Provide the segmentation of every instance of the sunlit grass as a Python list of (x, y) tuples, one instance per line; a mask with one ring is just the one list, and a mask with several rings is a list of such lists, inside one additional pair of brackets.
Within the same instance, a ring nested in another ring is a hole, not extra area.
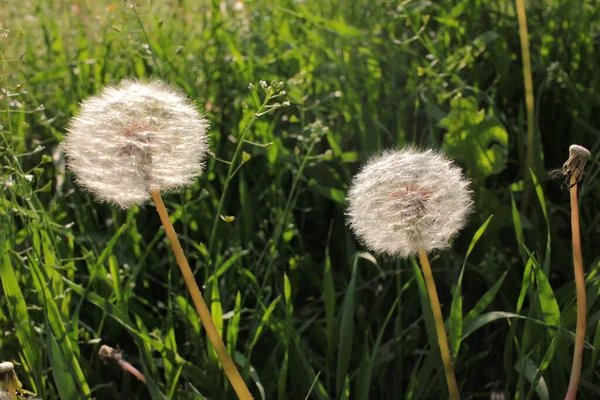
[[(440, 398), (447, 392), (437, 353), (430, 350), (436, 336), (424, 281), (415, 260), (398, 261), (365, 253), (345, 226), (345, 193), (358, 165), (383, 148), (415, 143), (450, 153), (473, 180), (477, 210), (450, 252), (431, 257), (461, 397), (504, 393), (506, 399), (564, 398), (568, 385), (577, 315), (568, 208), (569, 196), (543, 172), (562, 166), (566, 146), (578, 142), (598, 154), (600, 73), (596, 34), (600, 27), (600, 10), (585, 2), (526, 2), (535, 100), (535, 119), (544, 153), (536, 149), (528, 163), (521, 47), (513, 1), (361, 2), (318, 1), (196, 2), (33, 2), (9, 1), (0, 6), (2, 69), (0, 100), (0, 281), (0, 361), (12, 361), (22, 385), (44, 399), (90, 397), (102, 399), (145, 398), (235, 398), (208, 343), (153, 206), (136, 207), (124, 212), (97, 203), (74, 185), (60, 148), (66, 126), (81, 100), (124, 77), (159, 77), (181, 88), (210, 119), (211, 156), (206, 171), (193, 186), (164, 200), (189, 262), (227, 347), (255, 398), (302, 399), (423, 399)], [(579, 186), (583, 263), (588, 294), (588, 324), (581, 377), (580, 399), (593, 399), (599, 394), (600, 318), (597, 237), (597, 158), (592, 160)], [(97, 356), (102, 344), (122, 350), (124, 359), (145, 375), (146, 384)], [(257, 116), (263, 99), (259, 81), (283, 83), (284, 96), (272, 100), (291, 104)], [(531, 165), (540, 165), (534, 175), (529, 207), (521, 208), (523, 183)]]

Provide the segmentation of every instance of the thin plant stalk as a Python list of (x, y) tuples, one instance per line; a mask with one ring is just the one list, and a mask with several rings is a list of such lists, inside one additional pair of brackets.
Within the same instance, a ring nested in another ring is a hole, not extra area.
[[(534, 96), (532, 75), (530, 49), (528, 35), (527, 20), (524, 0), (516, 0), (516, 9), (519, 26), (520, 41), (521, 47), (523, 70), (523, 75), (525, 90), (526, 117), (527, 119), (527, 148), (525, 173), (527, 182), (529, 178), (528, 170), (533, 169), (534, 139), (535, 116), (534, 113)], [(523, 207), (527, 207), (530, 191), (530, 189), (524, 190)]]
[(231, 384), (239, 399), (244, 400), (251, 400), (252, 396), (249, 391), (226, 348), (219, 334), (189, 265), (168, 214), (160, 194), (157, 190), (152, 190), (151, 195), (175, 255), (178, 264), (197, 311), (206, 332), (208, 338), (216, 352), (226, 374)]
[(582, 258), (580, 235), (580, 226), (579, 222), (577, 174), (573, 173), (570, 178), (571, 225), (572, 229), (573, 259), (577, 298), (577, 313), (576, 336), (571, 374), (567, 394), (564, 400), (575, 400), (579, 386), (581, 374), (586, 327), (586, 290)]
[(445, 373), (446, 382), (451, 400), (459, 400), (460, 396), (450, 354), (443, 318), (435, 284), (430, 264), (425, 249), (419, 249), (418, 254), (425, 281), (432, 308), (434, 318), (437, 337)]

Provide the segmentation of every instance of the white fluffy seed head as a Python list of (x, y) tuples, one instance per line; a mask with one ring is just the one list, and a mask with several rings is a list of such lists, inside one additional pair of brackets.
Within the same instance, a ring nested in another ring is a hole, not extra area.
[(406, 257), (416, 253), (419, 248), (429, 251), (448, 247), (450, 239), (455, 236), (464, 225), (472, 205), (469, 183), (463, 176), (461, 170), (445, 157), (431, 150), (421, 151), (410, 148), (399, 150), (388, 150), (368, 161), (354, 178), (348, 194), (348, 223), (362, 242), (373, 251)]
[(79, 115), (73, 118), (69, 125), (65, 141), (65, 149), (69, 167), (76, 175), (76, 181), (102, 201), (116, 204), (123, 208), (148, 201), (152, 190), (172, 191), (191, 184), (204, 167), (204, 160), (208, 151), (207, 121), (180, 91), (158, 80), (143, 82), (135, 80), (123, 80), (118, 85), (106, 87), (101, 93), (82, 102)]

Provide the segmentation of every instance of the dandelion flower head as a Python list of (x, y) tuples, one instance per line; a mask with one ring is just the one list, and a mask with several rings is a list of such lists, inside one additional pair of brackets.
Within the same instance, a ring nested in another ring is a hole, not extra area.
[(354, 178), (349, 191), (347, 214), (349, 224), (361, 241), (373, 251), (406, 257), (416, 253), (420, 248), (426, 251), (447, 248), (451, 238), (455, 236), (464, 225), (472, 204), (469, 182), (464, 178), (461, 169), (442, 155), (430, 150), (423, 152), (413, 148), (386, 151), (368, 161)]
[(106, 87), (101, 93), (82, 102), (80, 112), (69, 124), (65, 142), (68, 165), (75, 174), (77, 183), (92, 193), (100, 200), (119, 205), (122, 209), (150, 200), (152, 190), (172, 191), (191, 184), (202, 170), (208, 149), (207, 121), (180, 91), (163, 82), (156, 80), (145, 82), (134, 80), (125, 80), (117, 85)]

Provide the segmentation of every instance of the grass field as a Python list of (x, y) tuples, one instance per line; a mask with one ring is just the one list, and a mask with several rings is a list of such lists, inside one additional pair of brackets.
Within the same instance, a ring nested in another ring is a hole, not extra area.
[[(150, 204), (125, 210), (99, 203), (74, 183), (61, 146), (69, 119), (77, 113), (80, 101), (122, 78), (160, 78), (181, 88), (210, 121), (211, 156), (206, 169), (192, 187), (164, 198), (214, 320), (256, 399), (445, 399), (447, 391), (423, 279), (416, 261), (371, 254), (355, 240), (345, 221), (345, 195), (351, 179), (362, 163), (384, 148), (414, 144), (443, 151), (460, 165), (472, 181), (476, 210), (450, 250), (431, 256), (461, 394), (464, 399), (564, 399), (572, 361), (576, 314), (568, 191), (548, 175), (566, 161), (570, 143), (585, 145), (593, 154), (580, 187), (583, 262), (586, 272), (588, 324), (579, 399), (600, 399), (600, 230), (598, 164), (600, 145), (600, 1), (529, 0), (527, 8), (534, 99), (533, 124), (528, 125), (519, 26), (514, 2), (505, 0), (389, 1), (385, 0), (124, 1), (0, 1), (0, 188), (0, 361), (12, 361), (23, 387), (46, 399), (235, 399), (198, 319), (154, 207)], [(122, 350), (124, 358), (144, 374), (146, 385), (97, 355), (102, 344)], [(271, 99), (259, 82), (282, 87), (286, 94)], [(237, 172), (228, 177), (229, 162), (240, 162)]]

